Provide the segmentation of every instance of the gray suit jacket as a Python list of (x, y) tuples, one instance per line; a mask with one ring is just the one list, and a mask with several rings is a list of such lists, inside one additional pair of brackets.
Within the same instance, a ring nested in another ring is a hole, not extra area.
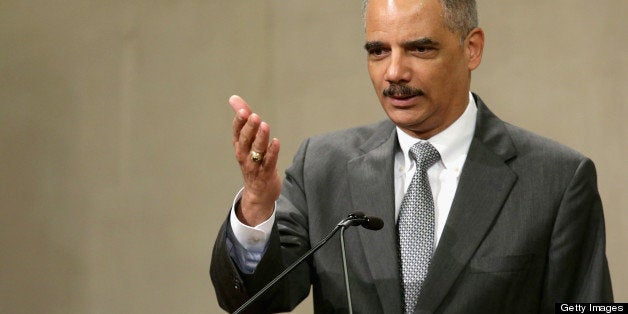
[[(446, 225), (432, 261), (415, 313), (553, 313), (554, 302), (611, 302), (612, 294), (605, 252), (605, 234), (602, 207), (597, 189), (595, 167), (589, 159), (570, 149), (501, 121), (475, 95), (478, 108), (476, 129)], [(320, 240), (342, 219), (352, 212), (357, 211), (383, 218), (385, 225), (382, 230), (372, 231), (361, 228), (350, 229), (345, 233), (354, 313), (400, 313), (404, 310), (394, 206), (393, 156), (397, 142), (394, 125), (389, 120), (380, 123), (314, 137), (303, 143), (288, 170), (277, 208), (277, 218), (267, 250), (254, 275), (241, 275), (229, 257), (225, 243), (228, 221), (223, 225), (214, 247), (210, 273), (222, 308), (232, 311), (288, 265)], [(299, 303), (313, 286), (314, 308), (317, 313), (347, 312), (342, 271), (339, 241), (333, 239), (307, 262), (271, 290), (251, 308), (251, 312), (288, 311)]]

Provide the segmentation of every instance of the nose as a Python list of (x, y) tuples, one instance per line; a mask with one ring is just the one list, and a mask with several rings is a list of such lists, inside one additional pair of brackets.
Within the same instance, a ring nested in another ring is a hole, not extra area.
[(407, 58), (401, 53), (393, 51), (390, 57), (385, 74), (385, 80), (391, 83), (408, 83), (411, 78), (411, 72), (409, 67)]

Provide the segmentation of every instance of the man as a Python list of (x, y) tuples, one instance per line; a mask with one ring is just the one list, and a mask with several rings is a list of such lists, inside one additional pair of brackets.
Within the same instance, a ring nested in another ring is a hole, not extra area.
[[(212, 256), (211, 275), (222, 308), (234, 310), (325, 235), (346, 215), (357, 210), (384, 219), (384, 228), (378, 232), (361, 228), (346, 233), (354, 312), (367, 313), (552, 313), (556, 302), (613, 302), (605, 249), (604, 222), (593, 163), (579, 153), (499, 120), (470, 89), (471, 73), (481, 62), (485, 34), (477, 25), (475, 1), (421, 0), (370, 0), (365, 11), (368, 70), (380, 103), (390, 120), (373, 125), (317, 136), (303, 142), (282, 184), (276, 169), (280, 141), (269, 138), (269, 126), (237, 95), (228, 100), (236, 112), (233, 124), (235, 154), (243, 172), (244, 186), (218, 236)], [(298, 304), (313, 286), (314, 309), (320, 313), (347, 311), (339, 245), (333, 241), (252, 305), (251, 312), (288, 311)]]

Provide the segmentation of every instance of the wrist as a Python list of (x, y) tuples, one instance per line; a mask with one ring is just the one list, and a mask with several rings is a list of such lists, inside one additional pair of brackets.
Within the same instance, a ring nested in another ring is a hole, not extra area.
[(272, 215), (274, 210), (274, 201), (269, 204), (264, 203), (260, 203), (245, 201), (244, 197), (236, 204), (235, 211), (236, 217), (244, 224), (253, 227), (258, 225), (264, 222), (269, 219)]

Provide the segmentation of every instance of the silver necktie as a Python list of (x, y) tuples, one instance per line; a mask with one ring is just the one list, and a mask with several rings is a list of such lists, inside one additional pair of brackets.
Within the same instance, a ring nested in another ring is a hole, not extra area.
[(420, 293), (422, 284), (426, 276), (434, 248), (434, 234), (435, 230), (434, 213), (434, 202), (427, 174), (427, 169), (440, 159), (440, 154), (429, 142), (421, 141), (410, 148), (410, 157), (415, 160), (416, 171), (401, 204), (398, 221), (398, 228), (402, 274), (404, 289), (405, 309), (407, 314), (413, 312)]

